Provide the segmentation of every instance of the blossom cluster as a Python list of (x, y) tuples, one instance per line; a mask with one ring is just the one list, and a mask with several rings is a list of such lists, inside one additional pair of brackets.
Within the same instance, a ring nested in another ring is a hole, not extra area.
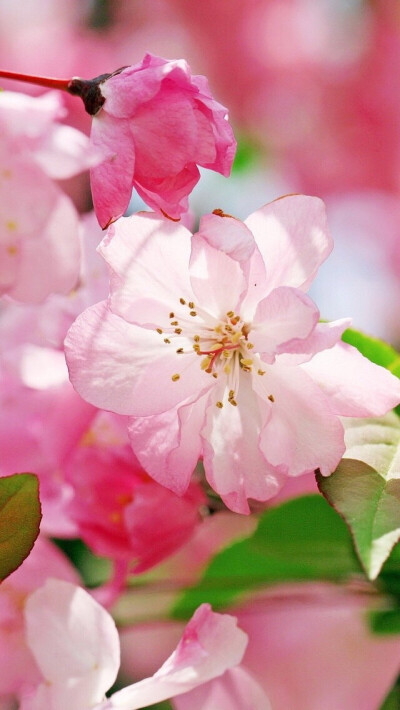
[[(147, 54), (140, 63), (88, 81), (72, 79), (65, 90), (80, 95), (93, 118), (90, 138), (63, 122), (63, 103), (55, 90), (36, 98), (8, 90), (0, 93), (0, 400), (0, 479), (30, 470), (39, 478), (42, 515), (40, 535), (25, 562), (0, 585), (0, 707), (27, 710), (133, 710), (172, 698), (176, 710), (261, 710), (290, 708), (296, 696), (300, 710), (326, 708), (336, 673), (352, 662), (363, 681), (345, 680), (340, 708), (374, 709), (394, 679), (400, 655), (399, 638), (376, 640), (364, 624), (368, 604), (359, 599), (340, 607), (340, 592), (329, 585), (309, 585), (321, 620), (314, 637), (307, 636), (300, 647), (289, 636), (301, 637), (308, 622), (296, 608), (288, 623), (271, 621), (269, 593), (221, 614), (203, 602), (186, 625), (166, 628), (166, 653), (157, 666), (162, 624), (156, 617), (157, 639), (147, 659), (135, 637), (141, 628), (117, 628), (113, 619), (132, 613), (129, 594), (143, 574), (158, 566), (180, 588), (195, 582), (215, 553), (241, 536), (252, 534), (257, 514), (299, 478), (306, 481), (317, 471), (325, 478), (335, 471), (346, 452), (346, 418), (381, 417), (400, 403), (400, 379), (341, 340), (350, 318), (325, 322), (307, 291), (333, 247), (324, 204), (319, 197), (290, 194), (263, 205), (243, 221), (216, 205), (193, 233), (188, 197), (200, 177), (199, 166), (229, 176), (237, 146), (225, 107), (213, 98), (205, 77), (193, 75), (187, 63)], [(109, 561), (110, 572), (92, 589), (50, 539), (83, 541), (88, 551)], [(80, 217), (63, 181), (89, 169), (94, 213)], [(302, 692), (292, 655), (303, 654), (304, 674), (322, 652), (321, 672), (330, 690), (310, 692), (312, 675)], [(134, 660), (146, 667), (141, 679), (112, 691), (122, 662), (123, 675), (135, 678)], [(125, 217), (133, 188), (151, 209)], [(331, 658), (325, 641), (330, 634), (343, 658)], [(334, 621), (324, 613), (322, 599), (332, 600)], [(361, 657), (353, 659), (353, 643), (363, 646)], [(373, 666), (376, 676), (370, 688), (368, 673)], [(269, 658), (266, 672), (260, 659)]]

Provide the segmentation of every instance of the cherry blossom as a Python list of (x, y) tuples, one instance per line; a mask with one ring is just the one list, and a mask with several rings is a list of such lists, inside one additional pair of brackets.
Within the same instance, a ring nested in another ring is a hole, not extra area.
[(207, 479), (231, 510), (249, 513), (247, 498), (265, 501), (279, 491), (287, 475), (296, 476), (319, 468), (325, 476), (334, 470), (345, 450), (343, 428), (338, 415), (359, 416), (381, 415), (400, 401), (400, 381), (385, 370), (370, 363), (355, 350), (339, 341), (348, 320), (319, 324), (319, 311), (305, 292), (332, 247), (322, 201), (316, 198), (289, 195), (254, 212), (244, 223), (220, 212), (202, 218), (199, 232), (192, 237), (185, 228), (151, 214), (136, 215), (113, 225), (99, 249), (112, 270), (110, 299), (86, 310), (71, 328), (65, 342), (71, 380), (77, 391), (93, 405), (132, 417), (129, 428), (134, 450), (145, 469), (157, 480), (181, 495), (186, 489), (198, 457), (202, 455)]
[(186, 692), (225, 673), (229, 669), (240, 663), (247, 644), (247, 636), (238, 628), (235, 617), (213, 613), (209, 604), (202, 605), (190, 620), (176, 649), (154, 676), (120, 690), (106, 700), (105, 693), (115, 680), (118, 671), (120, 659), (118, 632), (110, 615), (87, 592), (71, 583), (48, 579), (45, 585), (29, 596), (25, 608), (27, 643), (35, 659), (43, 679), (32, 692), (25, 695), (21, 706), (22, 710), (63, 710), (72, 707), (76, 710), (109, 710), (113, 709), (134, 710)]
[(0, 148), (0, 206), (1, 210), (0, 233), (0, 295), (6, 294), (19, 301), (31, 303), (40, 303), (51, 293), (68, 293), (77, 282), (80, 263), (80, 249), (78, 235), (78, 217), (72, 202), (55, 183), (54, 179), (67, 178), (97, 163), (103, 157), (99, 151), (90, 148), (86, 136), (71, 127), (61, 125), (57, 122), (64, 114), (58, 94), (51, 92), (37, 99), (13, 92), (0, 92), (0, 125), (2, 136)]
[(237, 144), (227, 119), (227, 110), (212, 98), (206, 77), (192, 75), (185, 60), (168, 61), (147, 53), (142, 62), (117, 72), (99, 84), (102, 106), (93, 119), (91, 138), (92, 144), (108, 154), (106, 160), (91, 170), (91, 182), (94, 207), (101, 226), (105, 228), (125, 212), (134, 187), (147, 204), (164, 212), (172, 218), (179, 218), (188, 208), (187, 198), (200, 176), (197, 164), (229, 176)]
[(30, 554), (18, 569), (2, 582), (0, 590), (0, 664), (1, 668), (0, 681), (0, 706), (3, 698), (8, 695), (17, 695), (24, 690), (36, 685), (40, 680), (40, 675), (35, 662), (26, 643), (24, 624), (23, 609), (25, 601), (32, 592), (45, 583), (49, 576), (79, 585), (79, 577), (75, 569), (55, 545), (40, 536), (37, 540)]

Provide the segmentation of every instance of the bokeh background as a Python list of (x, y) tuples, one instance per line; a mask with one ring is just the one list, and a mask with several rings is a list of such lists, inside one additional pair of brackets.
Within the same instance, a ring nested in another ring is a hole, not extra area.
[[(230, 181), (211, 173), (204, 175), (190, 202), (195, 215), (220, 207), (240, 218), (280, 194), (296, 192), (318, 195), (326, 201), (336, 248), (320, 275), (313, 292), (324, 318), (351, 316), (356, 327), (398, 343), (400, 339), (399, 313), (400, 309), (400, 88), (398, 67), (400, 60), (400, 8), (398, 0), (207, 0), (19, 0), (0, 1), (0, 65), (5, 69), (65, 77), (76, 75), (88, 78), (140, 60), (147, 51), (169, 58), (187, 58), (194, 72), (207, 75), (215, 96), (228, 107), (239, 143), (238, 155)], [(86, 176), (82, 176), (67, 186), (81, 211), (91, 208)], [(65, 97), (69, 112), (66, 121), (88, 131), (90, 122), (76, 98)], [(3, 82), (3, 87), (40, 93), (39, 89)], [(136, 200), (131, 209), (141, 206)]]
[[(334, 252), (320, 271), (312, 292), (324, 319), (352, 316), (354, 327), (400, 345), (400, 0), (17, 0), (0, 0), (0, 65), (1, 69), (66, 78), (77, 76), (89, 78), (141, 60), (146, 51), (168, 58), (186, 58), (195, 74), (207, 75), (214, 97), (227, 106), (238, 142), (238, 152), (230, 180), (206, 170), (189, 200), (195, 224), (201, 214), (217, 208), (241, 218), (280, 195), (299, 191), (324, 198), (335, 243)], [(290, 606), (289, 633), (298, 638), (310, 627), (308, 608), (314, 606), (313, 627), (321, 632), (314, 642), (293, 649), (295, 659), (302, 655), (307, 672), (327, 657), (334, 698), (338, 677), (345, 667), (354, 678), (354, 661), (361, 647), (368, 649), (364, 628), (338, 597), (327, 598), (317, 589), (318, 599)], [(143, 600), (135, 590), (133, 623), (169, 608), (170, 580), (179, 587), (179, 570), (194, 576), (213, 550), (241, 533), (249, 533), (254, 521), (234, 519), (225, 514), (210, 517), (194, 542), (146, 579)], [(127, 678), (153, 672), (171, 650), (182, 629), (168, 620), (164, 628), (139, 626), (121, 636)], [(288, 683), (287, 650), (282, 651), (282, 622), (274, 607), (267, 607), (252, 654), (258, 661), (268, 659), (270, 693), (274, 677), (280, 679), (280, 689), (297, 685)], [(58, 542), (83, 571), (86, 584), (96, 586), (109, 572), (106, 562), (90, 554), (77, 540)], [(88, 175), (84, 174), (62, 183), (82, 214), (91, 210)], [(90, 120), (78, 99), (65, 95), (66, 122), (90, 133)], [(0, 79), (0, 87), (40, 95), (40, 88)], [(376, 689), (377, 661), (371, 650), (370, 675), (360, 663), (360, 677), (372, 680)], [(259, 620), (245, 609), (240, 620), (251, 629)], [(299, 685), (307, 690), (326, 687), (310, 678)], [(116, 611), (123, 617), (133, 613), (129, 602)], [(144, 208), (137, 195), (131, 202), (130, 211)], [(323, 623), (317, 615), (327, 606), (328, 614)], [(293, 484), (292, 495), (305, 490), (301, 480), (298, 492)], [(379, 649), (379, 657), (386, 666), (386, 654)], [(372, 690), (365, 684), (370, 703)], [(306, 697), (303, 707), (312, 707)], [(8, 310), (13, 321), (16, 310)]]

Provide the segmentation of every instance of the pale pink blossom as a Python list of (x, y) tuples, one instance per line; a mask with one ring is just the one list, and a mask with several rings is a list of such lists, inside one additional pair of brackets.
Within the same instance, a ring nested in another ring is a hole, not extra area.
[(84, 590), (72, 584), (55, 580), (48, 580), (45, 585), (32, 594), (25, 605), (26, 630), (27, 643), (37, 663), (42, 679), (33, 691), (25, 694), (21, 707), (25, 710), (89, 710), (93, 708), (100, 710), (134, 710), (189, 691), (219, 676), (240, 663), (247, 644), (247, 637), (237, 626), (235, 617), (213, 613), (209, 605), (201, 605), (189, 622), (176, 649), (154, 676), (120, 690), (106, 700), (105, 693), (115, 680), (119, 668), (120, 654), (118, 633), (111, 616)]
[(151, 214), (130, 217), (113, 226), (99, 249), (112, 269), (110, 300), (86, 310), (72, 326), (65, 343), (71, 381), (80, 394), (94, 405), (132, 417), (129, 429), (134, 450), (145, 469), (157, 480), (181, 495), (186, 489), (198, 458), (202, 456), (208, 481), (232, 510), (248, 513), (248, 498), (264, 501), (276, 494), (287, 476), (297, 476), (319, 468), (324, 475), (334, 470), (344, 452), (344, 433), (339, 417), (381, 415), (400, 401), (400, 381), (388, 372), (365, 359), (353, 348), (339, 341), (348, 320), (319, 324), (319, 311), (305, 292), (332, 247), (322, 201), (316, 198), (289, 195), (256, 211), (243, 223), (219, 212), (202, 218), (199, 232), (192, 237), (185, 228)]
[(16, 696), (22, 689), (37, 685), (40, 679), (39, 671), (26, 643), (24, 626), (23, 607), (26, 599), (35, 589), (44, 584), (48, 577), (55, 577), (79, 585), (79, 577), (74, 567), (63, 555), (57, 547), (44, 538), (38, 537), (30, 554), (18, 569), (2, 582), (0, 590), (0, 699), (7, 695)]
[[(124, 418), (98, 411), (80, 398), (69, 383), (63, 352), (28, 344), (5, 352), (0, 360), (0, 444), (2, 452), (0, 477), (12, 472), (33, 470), (39, 476), (41, 501), (43, 510), (42, 531), (60, 537), (81, 537), (93, 551), (118, 563), (125, 563), (126, 573), (129, 567), (137, 573), (149, 568), (171, 554), (188, 540), (201, 520), (200, 509), (207, 500), (198, 482), (193, 481), (184, 497), (179, 497), (150, 478), (133, 453), (128, 438)], [(120, 575), (122, 584), (126, 575)]]
[(107, 153), (107, 159), (91, 171), (91, 182), (94, 208), (103, 229), (123, 214), (129, 203), (133, 186), (151, 208), (163, 211), (172, 218), (179, 218), (188, 208), (187, 197), (199, 179), (198, 165), (229, 175), (236, 147), (235, 139), (227, 119), (227, 110), (212, 98), (205, 76), (193, 76), (185, 60), (168, 61), (147, 53), (142, 62), (114, 74), (99, 85), (104, 104), (93, 119), (91, 137), (92, 145)]
[(78, 235), (78, 216), (73, 204), (53, 179), (67, 178), (97, 163), (103, 155), (89, 146), (87, 137), (71, 127), (60, 125), (58, 121), (64, 114), (61, 101), (57, 95), (51, 92), (39, 98), (35, 98), (12, 92), (0, 92), (0, 128), (1, 132), (0, 155), (0, 296), (6, 294), (19, 301), (30, 303), (40, 303), (51, 293), (68, 293), (77, 282), (80, 263), (80, 249)]

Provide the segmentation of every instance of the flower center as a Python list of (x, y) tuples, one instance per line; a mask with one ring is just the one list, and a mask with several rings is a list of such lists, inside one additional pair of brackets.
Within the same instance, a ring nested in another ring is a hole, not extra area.
[[(193, 301), (186, 302), (185, 298), (180, 298), (176, 311), (169, 312), (169, 325), (163, 328), (159, 327), (155, 329), (162, 337), (166, 345), (175, 347), (175, 353), (179, 355), (194, 353), (201, 358), (199, 364), (202, 370), (216, 379), (221, 375), (225, 376), (229, 393), (227, 398), (230, 405), (237, 406), (236, 395), (239, 388), (240, 373), (253, 373), (259, 376), (266, 375), (266, 370), (262, 368), (263, 362), (257, 353), (251, 353), (255, 345), (248, 339), (253, 325), (242, 320), (241, 316), (232, 310), (228, 311), (222, 318), (217, 319), (201, 308), (197, 307)], [(171, 380), (176, 383), (181, 377), (178, 367), (176, 372), (171, 375)], [(273, 395), (267, 395), (271, 403), (275, 401)], [(224, 405), (219, 400), (215, 405), (220, 408)]]

